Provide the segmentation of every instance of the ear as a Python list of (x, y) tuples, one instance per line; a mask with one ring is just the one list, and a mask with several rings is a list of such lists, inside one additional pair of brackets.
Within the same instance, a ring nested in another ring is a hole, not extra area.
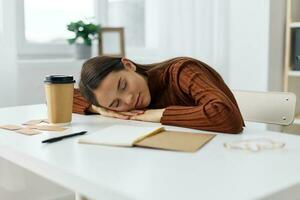
[(124, 57), (122, 57), (121, 61), (123, 64), (125, 69), (133, 71), (136, 71), (136, 66), (128, 59)]

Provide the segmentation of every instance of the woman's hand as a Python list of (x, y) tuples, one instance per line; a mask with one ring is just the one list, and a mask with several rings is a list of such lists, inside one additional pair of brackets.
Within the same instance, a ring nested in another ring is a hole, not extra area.
[(103, 116), (116, 118), (123, 119), (130, 119), (130, 117), (140, 115), (138, 114), (142, 114), (145, 112), (142, 110), (133, 110), (125, 112), (126, 111), (115, 111), (100, 107), (98, 107), (93, 105), (90, 107), (90, 111), (95, 112), (93, 113), (98, 113)]
[(142, 114), (130, 116), (130, 119), (133, 120), (145, 121), (152, 122), (160, 122), (160, 120), (162, 116), (165, 109), (149, 109), (151, 110), (147, 110)]

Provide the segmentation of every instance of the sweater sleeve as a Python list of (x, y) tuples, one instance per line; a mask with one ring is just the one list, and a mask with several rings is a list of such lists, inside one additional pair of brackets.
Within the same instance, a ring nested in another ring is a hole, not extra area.
[(87, 109), (92, 105), (83, 97), (78, 89), (74, 89), (73, 100), (73, 113), (82, 114), (87, 114), (89, 113)]
[[(174, 85), (174, 92), (177, 92), (189, 97), (194, 101), (194, 106), (170, 106), (166, 108), (161, 119), (161, 123), (167, 125), (172, 125), (204, 130), (228, 133), (240, 133), (243, 129), (243, 120), (238, 108), (218, 86), (221, 82), (215, 78), (214, 75), (200, 66), (200, 67), (194, 64), (189, 64), (182, 67), (175, 67), (169, 72), (172, 80), (171, 84)], [(223, 81), (222, 81), (225, 86), (227, 87)]]

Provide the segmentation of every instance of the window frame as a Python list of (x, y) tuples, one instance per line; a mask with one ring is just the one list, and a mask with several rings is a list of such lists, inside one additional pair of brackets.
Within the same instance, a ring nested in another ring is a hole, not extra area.
[(0, 0), (0, 40), (2, 35), (3, 35), (3, 33), (4, 27), (3, 29), (4, 25), (3, 26), (4, 23), (4, 18), (3, 14), (4, 16), (3, 9), (3, 0)]
[[(145, 10), (145, 46), (143, 47), (126, 46), (126, 40), (125, 43), (125, 53), (126, 57), (128, 57), (139, 62), (151, 62), (159, 60), (161, 55), (160, 51), (158, 47), (150, 47), (152, 46), (147, 47), (147, 44), (152, 43), (159, 44), (159, 37), (153, 38), (149, 40), (149, 35), (147, 35), (147, 28), (149, 28), (149, 26), (153, 26), (155, 23), (157, 26), (157, 23), (150, 22), (153, 17), (150, 17), (150, 14), (153, 15), (154, 10), (151, 9), (151, 13), (148, 8), (148, 4), (149, 4), (151, 0), (144, 0), (145, 4), (144, 6)], [(108, 26), (108, 1), (110, 0), (95, 0), (95, 16), (97, 23), (100, 23), (102, 27), (103, 26)]]
[[(73, 46), (66, 44), (55, 44), (45, 43), (43, 44), (26, 41), (25, 34), (25, 19), (24, 0), (17, 0), (16, 3), (16, 29), (18, 58), (22, 60), (23, 59), (48, 59), (54, 58), (73, 58)], [(158, 49), (159, 48), (147, 47), (147, 36), (147, 19), (146, 21), (147, 16), (145, 16), (145, 46), (143, 47), (131, 47), (125, 46), (125, 50), (126, 56), (133, 58), (149, 60), (154, 60), (160, 55)], [(108, 16), (107, 10), (108, 6), (108, 0), (94, 0), (95, 14), (95, 21), (103, 26), (107, 26)], [(145, 8), (146, 6), (148, 0), (144, 0), (145, 2)], [(156, 43), (158, 43), (158, 38), (156, 38)], [(146, 9), (145, 10), (145, 15), (147, 14)]]
[(20, 1), (16, 1), (16, 13), (18, 13), (16, 17), (17, 42), (18, 56), (21, 59), (43, 58), (71, 58), (72, 56), (72, 48), (70, 45), (64, 44), (56, 44), (44, 43), (46, 44), (37, 43), (26, 41), (25, 34), (25, 19), (24, 0), (18, 0)]

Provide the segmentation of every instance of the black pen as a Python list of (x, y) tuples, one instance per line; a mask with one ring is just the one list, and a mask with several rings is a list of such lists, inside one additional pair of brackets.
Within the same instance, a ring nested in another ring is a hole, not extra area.
[(85, 135), (83, 134), (87, 133), (87, 131), (83, 131), (76, 133), (62, 136), (58, 137), (52, 138), (42, 141), (42, 143), (51, 143), (62, 140), (63, 139), (76, 136), (79, 135)]

